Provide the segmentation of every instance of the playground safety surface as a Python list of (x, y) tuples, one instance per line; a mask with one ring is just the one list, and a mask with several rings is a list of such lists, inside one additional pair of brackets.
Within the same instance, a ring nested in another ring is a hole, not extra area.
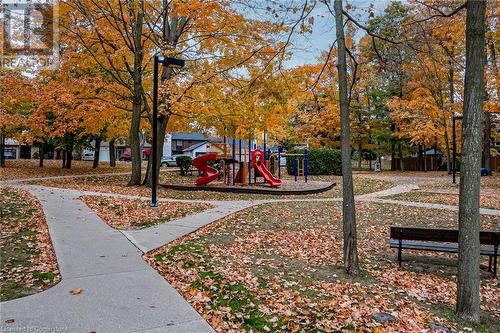
[(222, 183), (213, 183), (201, 186), (197, 186), (193, 184), (160, 184), (162, 187), (170, 189), (186, 191), (208, 191), (219, 192), (242, 193), (259, 194), (282, 195), (304, 195), (324, 192), (332, 189), (337, 184), (334, 182), (312, 181), (305, 182), (301, 181), (296, 182), (291, 180), (284, 180), (280, 187), (271, 187), (266, 183), (261, 183), (261, 182), (249, 185), (237, 184), (233, 186)]

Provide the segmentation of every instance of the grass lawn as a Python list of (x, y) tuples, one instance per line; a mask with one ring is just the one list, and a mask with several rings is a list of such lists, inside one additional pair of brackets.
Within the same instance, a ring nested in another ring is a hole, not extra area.
[(140, 229), (163, 223), (197, 213), (213, 207), (212, 205), (201, 203), (167, 202), (162, 202), (157, 209), (151, 209), (149, 201), (134, 199), (114, 198), (103, 196), (82, 196), (81, 199), (103, 219), (107, 223), (112, 227), (119, 229)]
[[(418, 202), (434, 203), (450, 205), (459, 205), (459, 194), (436, 193), (421, 191), (413, 191), (409, 192), (385, 197), (385, 198), (399, 200)], [(481, 193), (480, 202), (481, 208), (500, 209), (500, 190), (499, 193)]]
[[(289, 195), (285, 196), (275, 195), (266, 195), (235, 193), (223, 193), (203, 191), (180, 191), (159, 187), (158, 196), (164, 198), (187, 199), (214, 200), (253, 200), (258, 199), (295, 198), (333, 198), (340, 197), (342, 192), (342, 181), (341, 177), (335, 176), (313, 176), (310, 180), (327, 181), (332, 181), (338, 183), (333, 189), (322, 193), (307, 195)], [(82, 190), (103, 192), (124, 194), (146, 196), (150, 196), (150, 189), (143, 186), (127, 186), (128, 176), (102, 176), (95, 175), (68, 179), (56, 179), (32, 182), (29, 183), (47, 186), (66, 188), (73, 188)], [(378, 180), (355, 176), (354, 178), (355, 194), (359, 195), (387, 189), (393, 186), (389, 180)], [(161, 173), (159, 183), (193, 183), (197, 177), (193, 175), (182, 177), (175, 171)]]
[(38, 160), (6, 160), (6, 167), (1, 169), (0, 176), (0, 180), (6, 180), (32, 178), (58, 176), (64, 176), (86, 174), (113, 173), (126, 172), (131, 171), (131, 163), (117, 162), (117, 166), (113, 168), (109, 166), (108, 162), (102, 162), (97, 169), (92, 168), (93, 162), (91, 161), (72, 161), (72, 169), (63, 169), (61, 160), (44, 160), (44, 166), (40, 168), (38, 165)]
[(0, 253), (1, 260), (0, 265), (0, 302), (36, 293), (49, 288), (58, 282), (60, 278), (50, 236), (45, 222), (45, 218), (39, 202), (28, 193), (24, 191), (8, 187), (1, 187), (0, 192), (1, 222)]
[[(194, 233), (147, 254), (145, 259), (191, 303), (194, 308), (219, 332), (247, 331), (272, 332), (404, 332), (429, 331), (429, 324), (437, 322), (455, 330), (471, 329), (480, 332), (498, 332), (500, 328), (500, 303), (499, 282), (484, 272), (481, 285), (482, 305), (485, 314), (481, 325), (468, 326), (456, 318), (453, 313), (456, 289), (456, 255), (404, 251), (404, 268), (398, 269), (395, 251), (388, 248), (389, 225), (398, 225), (437, 227), (456, 227), (457, 212), (364, 202), (357, 203), (358, 235), (362, 275), (354, 278), (346, 275), (342, 268), (342, 231), (340, 202), (292, 202), (261, 205), (229, 216)], [(396, 321), (383, 324), (375, 323), (371, 314), (382, 311), (395, 315)], [(500, 230), (500, 217), (482, 216), (482, 228)], [(488, 259), (482, 258), (482, 268)]]

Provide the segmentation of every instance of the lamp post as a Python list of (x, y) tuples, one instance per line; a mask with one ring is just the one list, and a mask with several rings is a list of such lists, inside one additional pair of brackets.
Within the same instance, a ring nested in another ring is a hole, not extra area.
[(453, 140), (452, 147), (453, 151), (452, 172), (452, 183), (456, 185), (456, 120), (460, 120), (463, 119), (463, 115), (454, 115), (452, 118), (452, 142)]
[(158, 90), (159, 68), (159, 64), (169, 67), (181, 68), (185, 66), (185, 61), (181, 59), (166, 57), (161, 58), (157, 55), (154, 56), (153, 81), (153, 103), (152, 126), (152, 175), (151, 173), (152, 180), (151, 207), (158, 207), (157, 198), (157, 193), (158, 179), (156, 169), (157, 171), (158, 159), (157, 153), (158, 151), (158, 130), (157, 126), (158, 114)]

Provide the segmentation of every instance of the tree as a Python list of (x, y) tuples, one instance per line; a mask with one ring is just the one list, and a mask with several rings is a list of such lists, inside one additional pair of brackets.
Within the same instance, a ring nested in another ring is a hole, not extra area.
[(479, 237), (480, 229), (479, 199), (480, 195), (480, 176), (482, 131), (481, 129), (483, 113), (484, 82), (485, 15), (486, 1), (467, 1), (466, 36), (466, 61), (462, 137), (462, 148), (459, 201), (459, 250), (457, 296), (457, 313), (460, 318), (475, 322), (480, 322), (480, 241)]
[(343, 187), (343, 227), (344, 249), (343, 258), (346, 271), (350, 274), (359, 274), (359, 268), (357, 246), (357, 238), (355, 208), (351, 159), (350, 126), (350, 121), (348, 99), (346, 53), (342, 4), (342, 0), (335, 0), (334, 5), (338, 51), (338, 59), (339, 95), (341, 119), (341, 143), (342, 165)]
[(140, 132), (144, 96), (143, 77), (146, 65), (145, 56), (150, 50), (149, 40), (144, 28), (145, 5), (144, 0), (122, 1), (107, 1), (75, 0), (73, 1), (65, 1), (61, 7), (62, 26), (65, 30), (64, 39), (65, 43), (76, 50), (80, 50), (100, 68), (115, 84), (110, 88), (103, 87), (113, 98), (107, 102), (112, 103), (114, 99), (124, 100), (128, 102), (125, 108), (131, 112), (131, 119), (129, 133), (129, 141), (131, 146), (132, 164), (132, 170), (129, 185), (138, 185), (141, 181), (141, 155), (139, 130)]

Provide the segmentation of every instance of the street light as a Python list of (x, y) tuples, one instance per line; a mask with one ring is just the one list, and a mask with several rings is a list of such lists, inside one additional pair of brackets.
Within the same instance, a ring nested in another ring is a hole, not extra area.
[(453, 145), (453, 153), (452, 172), (452, 183), (456, 185), (456, 120), (460, 120), (463, 119), (463, 115), (453, 115), (452, 120), (452, 133), (453, 139), (452, 137)]
[(153, 82), (153, 103), (152, 126), (152, 176), (152, 182), (151, 207), (158, 207), (157, 198), (157, 193), (158, 179), (156, 169), (157, 171), (158, 160), (157, 151), (158, 131), (157, 127), (158, 111), (158, 91), (159, 65), (160, 63), (164, 66), (176, 68), (181, 68), (185, 66), (185, 60), (175, 58), (167, 57), (160, 58), (157, 54), (154, 57)]

